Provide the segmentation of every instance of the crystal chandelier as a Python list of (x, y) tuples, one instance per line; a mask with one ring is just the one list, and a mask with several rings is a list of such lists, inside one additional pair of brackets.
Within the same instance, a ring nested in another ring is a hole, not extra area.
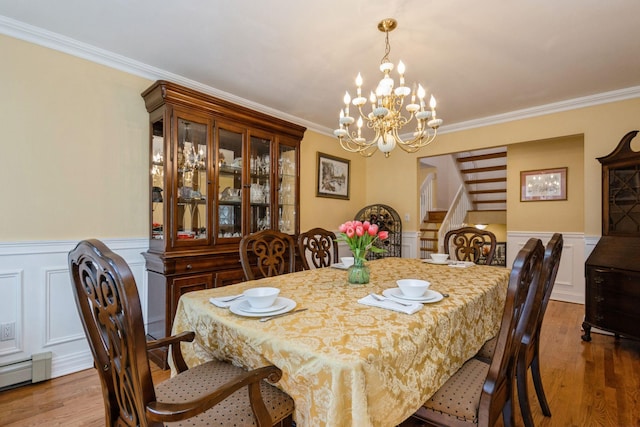
[[(381, 21), (378, 25), (378, 29), (385, 34), (385, 53), (381, 60), (380, 71), (384, 74), (375, 91), (370, 93), (371, 110), (367, 115), (363, 110), (368, 100), (362, 96), (362, 86), (363, 80), (359, 72), (356, 79), (357, 95), (353, 100), (347, 90), (343, 99), (345, 106), (340, 112), (339, 127), (334, 132), (344, 150), (358, 153), (369, 158), (378, 149), (388, 157), (391, 151), (398, 146), (407, 152), (412, 153), (429, 144), (435, 139), (438, 129), (443, 120), (436, 118), (436, 101), (432, 94), (430, 100), (429, 109), (425, 108), (425, 100), (426, 92), (422, 85), (414, 86), (413, 90), (406, 86), (404, 77), (405, 67), (401, 60), (398, 64), (399, 86), (394, 89), (395, 83), (390, 74), (394, 67), (389, 58), (390, 49), (389, 32), (397, 27), (396, 19), (389, 18)], [(412, 135), (406, 140), (402, 139), (400, 134), (403, 127), (413, 121), (414, 116), (416, 120)], [(372, 139), (368, 140), (362, 135), (364, 125), (376, 132)], [(357, 107), (359, 115), (357, 122), (349, 113), (349, 103)], [(406, 98), (408, 103), (405, 107), (406, 115), (403, 115), (402, 109)], [(355, 121), (357, 129), (349, 128)]]

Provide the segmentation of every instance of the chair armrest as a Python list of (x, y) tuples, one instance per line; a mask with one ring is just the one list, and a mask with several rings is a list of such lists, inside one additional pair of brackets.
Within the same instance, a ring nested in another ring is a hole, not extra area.
[(182, 342), (192, 342), (195, 337), (195, 333), (191, 331), (186, 331), (179, 334), (172, 336), (149, 341), (147, 343), (147, 350), (150, 350), (170, 346), (172, 358), (175, 364), (175, 367), (178, 373), (182, 372), (188, 369), (182, 354), (180, 344)]
[(146, 408), (146, 413), (149, 420), (159, 422), (173, 422), (188, 419), (209, 409), (221, 402), (240, 388), (248, 386), (252, 410), (259, 426), (272, 426), (270, 417), (266, 408), (260, 392), (260, 382), (264, 379), (274, 383), (280, 380), (283, 372), (273, 364), (246, 372), (229, 381), (202, 398), (187, 402), (180, 403), (150, 402)]

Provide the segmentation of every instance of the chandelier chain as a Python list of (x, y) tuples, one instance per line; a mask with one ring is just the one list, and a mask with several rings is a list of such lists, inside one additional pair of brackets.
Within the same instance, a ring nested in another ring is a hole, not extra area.
[(390, 63), (389, 57), (390, 51), (389, 32), (387, 29), (385, 32), (385, 53), (381, 60), (381, 64), (387, 63), (388, 62)]

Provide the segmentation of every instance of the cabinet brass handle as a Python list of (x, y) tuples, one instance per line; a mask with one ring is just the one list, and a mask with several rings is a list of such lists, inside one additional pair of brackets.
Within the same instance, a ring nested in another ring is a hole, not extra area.
[(192, 269), (192, 265), (191, 264), (187, 264), (186, 267), (187, 271), (188, 270)]
[(595, 296), (594, 298), (595, 302), (596, 302), (600, 303), (604, 301), (606, 299), (602, 296)]

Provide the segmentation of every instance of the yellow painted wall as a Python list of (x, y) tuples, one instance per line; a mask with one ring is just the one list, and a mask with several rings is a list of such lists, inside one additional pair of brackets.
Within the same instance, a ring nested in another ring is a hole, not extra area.
[[(1, 241), (13, 241), (130, 237), (143, 238), (148, 235), (148, 117), (140, 94), (152, 81), (56, 51), (0, 35), (0, 52), (4, 61), (0, 71), (0, 128), (2, 132), (0, 159)], [(432, 145), (414, 154), (408, 154), (396, 149), (387, 160), (378, 153), (368, 160), (342, 151), (334, 138), (307, 131), (301, 149), (301, 230), (317, 226), (333, 229), (367, 204), (382, 203), (394, 207), (403, 219), (403, 231), (411, 231), (419, 229), (418, 158), (478, 148), (498, 146), (576, 135), (584, 135), (583, 177), (571, 175), (569, 182), (582, 179), (584, 186), (584, 230), (587, 235), (600, 235), (600, 165), (595, 158), (608, 154), (627, 131), (640, 128), (640, 98), (440, 135)], [(315, 197), (316, 159), (317, 151), (351, 159), (351, 199), (347, 201)], [(509, 217), (510, 224), (526, 223), (518, 217)], [(532, 231), (527, 226), (515, 230), (509, 225), (509, 231)]]
[[(583, 180), (584, 200), (582, 208), (584, 212), (584, 233), (588, 236), (599, 236), (601, 229), (601, 192), (600, 163), (595, 159), (611, 152), (628, 131), (640, 128), (640, 99), (636, 98), (504, 123), (438, 135), (434, 143), (414, 154), (408, 154), (396, 149), (387, 159), (377, 154), (367, 161), (367, 199), (371, 204), (382, 198), (404, 216), (404, 212), (418, 212), (419, 206), (415, 161), (418, 157), (426, 157), (474, 149), (509, 145), (524, 142), (550, 139), (573, 135), (584, 135), (584, 160), (582, 177), (572, 175), (572, 179)], [(418, 215), (414, 214), (411, 219), (403, 224), (405, 230), (417, 230), (419, 226)], [(508, 217), (508, 231), (531, 231), (528, 227), (512, 228), (511, 223), (524, 224), (524, 220)], [(564, 231), (550, 223), (546, 231)], [(558, 159), (548, 158), (549, 166), (557, 166)], [(508, 199), (520, 196), (509, 193)], [(533, 169), (539, 166), (529, 168), (525, 163), (524, 168)]]
[(148, 80), (63, 53), (0, 35), (0, 52), (2, 59), (0, 70), (0, 128), (2, 133), (0, 148), (0, 222), (2, 229), (0, 240), (13, 241), (76, 239), (91, 237), (146, 237), (148, 232), (148, 116), (140, 93), (152, 83)]
[[(509, 230), (530, 231), (539, 231), (560, 230), (564, 232), (582, 232), (584, 228), (584, 187), (583, 183), (584, 167), (583, 142), (582, 135), (510, 145), (508, 149), (507, 166), (508, 182), (507, 215), (507, 225)], [(560, 168), (567, 167), (567, 200), (559, 201), (520, 201), (520, 171)]]
[[(0, 156), (0, 201), (0, 222), (3, 226), (0, 241), (15, 241), (131, 237), (144, 238), (148, 236), (148, 116), (140, 94), (154, 82), (82, 59), (12, 38), (0, 35), (0, 50), (4, 63), (0, 70), (0, 128), (3, 133)], [(334, 230), (343, 222), (353, 217), (366, 203), (366, 162), (362, 157), (343, 152), (333, 138), (307, 130), (301, 146), (301, 231), (318, 226)], [(318, 151), (351, 160), (350, 200), (319, 198), (315, 196), (316, 160)]]

